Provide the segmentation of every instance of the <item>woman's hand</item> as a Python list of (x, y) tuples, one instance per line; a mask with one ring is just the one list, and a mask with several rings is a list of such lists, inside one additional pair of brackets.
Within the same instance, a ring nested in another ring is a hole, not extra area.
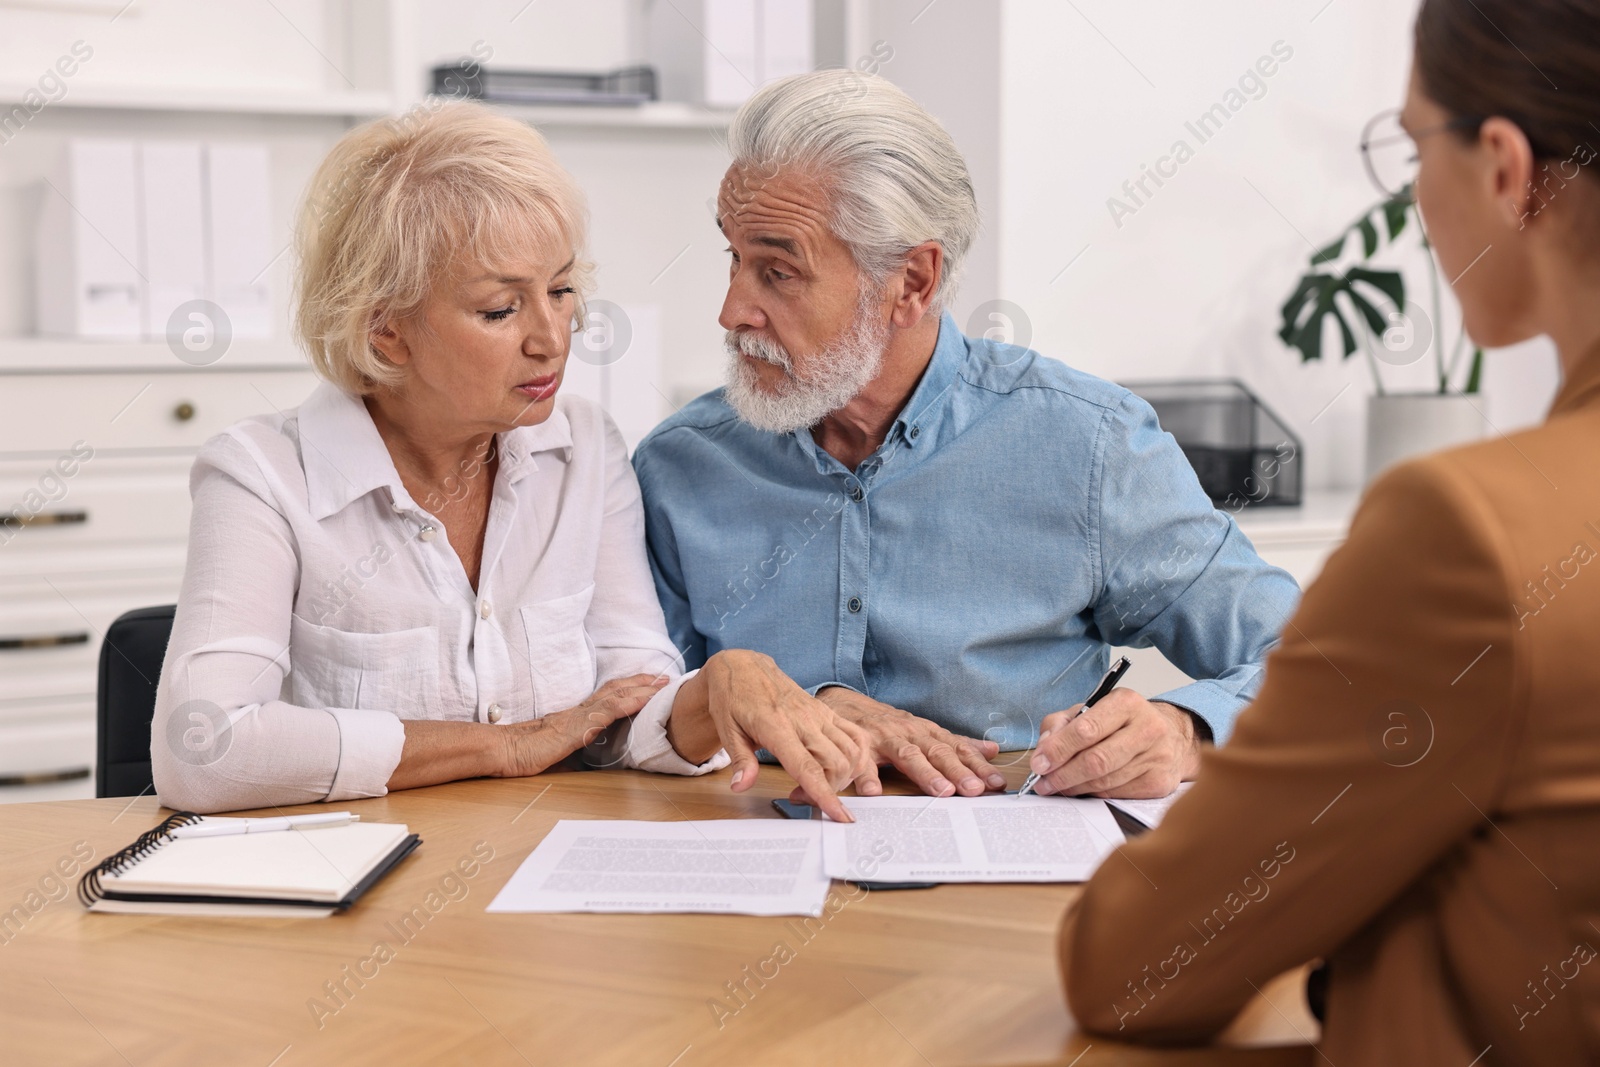
[(497, 730), (504, 748), (499, 777), (519, 777), (537, 774), (591, 743), (615, 721), (637, 714), (669, 680), (662, 676), (636, 675), (609, 681), (579, 705), (532, 720), (503, 727)]
[(872, 744), (865, 732), (799, 687), (766, 654), (731, 649), (712, 656), (695, 680), (705, 679), (708, 716), (731, 759), (733, 791), (743, 792), (755, 784), (759, 765), (755, 753), (758, 748), (768, 749), (795, 779), (805, 794), (835, 821), (854, 821), (836, 794), (872, 766)]

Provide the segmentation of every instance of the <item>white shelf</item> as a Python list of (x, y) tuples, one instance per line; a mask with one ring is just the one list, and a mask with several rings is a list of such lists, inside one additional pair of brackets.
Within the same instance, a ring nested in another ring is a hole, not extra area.
[(1232, 515), (1242, 531), (1257, 545), (1291, 545), (1303, 542), (1342, 541), (1361, 496), (1360, 489), (1306, 490), (1301, 505), (1294, 507), (1249, 505), (1238, 510), (1223, 507), (1219, 509)]
[(190, 372), (198, 370), (228, 371), (246, 369), (311, 369), (305, 358), (288, 340), (235, 340), (220, 361), (205, 367), (197, 367), (179, 360), (164, 342), (79, 340), (50, 338), (0, 338), (0, 373), (70, 373), (103, 371)]
[(720, 130), (728, 126), (734, 112), (702, 108), (679, 102), (658, 102), (630, 106), (578, 105), (564, 106), (543, 105), (539, 106), (491, 102), (495, 109), (539, 127)]
[[(140, 86), (98, 87), (74, 85), (63, 98), (47, 103), (46, 109), (106, 110), (339, 117), (365, 119), (394, 113), (394, 100), (386, 93), (374, 91), (303, 91), (271, 89)], [(523, 105), (493, 102), (492, 107), (539, 127), (622, 129), (665, 129), (719, 130), (727, 128), (734, 111), (709, 109), (680, 102), (654, 102), (629, 106), (581, 105)], [(24, 94), (36, 86), (11, 82), (0, 82), (0, 107), (20, 106)]]
[[(272, 89), (139, 86), (101, 87), (73, 84), (61, 99), (48, 103), (45, 109), (64, 108), (91, 110), (141, 110), (146, 111), (370, 118), (390, 113), (393, 99), (386, 93), (370, 91), (303, 91)], [(0, 104), (7, 108), (19, 105), (25, 93), (36, 86), (0, 82)]]

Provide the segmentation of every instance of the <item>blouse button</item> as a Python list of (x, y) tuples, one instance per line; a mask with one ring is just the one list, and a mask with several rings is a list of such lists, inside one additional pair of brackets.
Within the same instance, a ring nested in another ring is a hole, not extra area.
[(482, 619), (489, 619), (492, 614), (492, 606), (490, 601), (485, 600), (480, 603), (479, 614)]
[(496, 703), (492, 703), (488, 705), (486, 712), (486, 718), (491, 724), (498, 723), (502, 717), (502, 712), (500, 706)]
[(419, 539), (425, 542), (429, 542), (433, 541), (436, 535), (436, 528), (430, 524), (422, 527), (418, 534)]

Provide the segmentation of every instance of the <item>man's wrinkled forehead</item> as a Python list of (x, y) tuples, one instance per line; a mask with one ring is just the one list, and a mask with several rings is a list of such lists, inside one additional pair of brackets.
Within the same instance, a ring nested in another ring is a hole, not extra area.
[(765, 162), (730, 167), (719, 188), (716, 217), (718, 225), (726, 231), (726, 223), (731, 220), (743, 226), (755, 217), (775, 214), (780, 217), (824, 218), (827, 187), (816, 168)]
[(736, 164), (729, 167), (719, 187), (717, 202), (719, 226), (724, 216), (737, 216), (782, 175), (784, 169), (775, 161), (768, 160), (757, 163)]
[(780, 249), (791, 256), (803, 258), (830, 242), (825, 190), (811, 171), (797, 168), (781, 168), (765, 165), (751, 168), (730, 168), (719, 193), (716, 225), (730, 241), (745, 241)]

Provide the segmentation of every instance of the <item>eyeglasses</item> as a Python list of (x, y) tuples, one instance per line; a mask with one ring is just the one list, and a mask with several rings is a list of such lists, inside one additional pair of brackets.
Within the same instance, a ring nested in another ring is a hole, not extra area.
[(1483, 124), (1481, 118), (1463, 117), (1414, 133), (1407, 132), (1399, 122), (1401, 111), (1395, 108), (1375, 116), (1365, 127), (1360, 145), (1367, 173), (1376, 187), (1389, 197), (1410, 197), (1418, 175), (1419, 165), (1417, 141), (1444, 132), (1475, 129)]

